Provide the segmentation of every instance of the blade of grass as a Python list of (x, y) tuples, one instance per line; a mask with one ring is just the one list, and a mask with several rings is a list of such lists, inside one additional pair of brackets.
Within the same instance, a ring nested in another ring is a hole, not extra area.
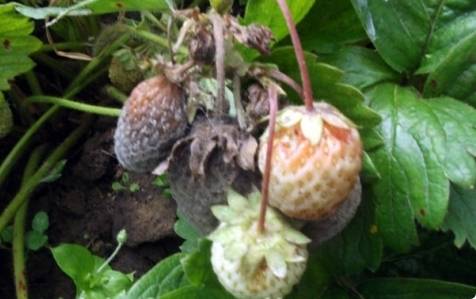
[(41, 96), (33, 96), (28, 98), (28, 100), (34, 103), (46, 103), (55, 104), (62, 107), (80, 111), (95, 114), (106, 116), (118, 117), (121, 111), (120, 109), (100, 106), (83, 103), (68, 99), (50, 96), (45, 96), (39, 95)]
[[(13, 261), (15, 284), (17, 299), (28, 299), (28, 289), (26, 276), (25, 259), (25, 225), (28, 208), (29, 197), (27, 197), (23, 205), (19, 209), (15, 217), (13, 227), (13, 236), (12, 245)], [(25, 185), (28, 179), (34, 174), (38, 167), (45, 151), (46, 151), (46, 145), (42, 145), (35, 148), (30, 156), (24, 171), (22, 181), (22, 185)]]

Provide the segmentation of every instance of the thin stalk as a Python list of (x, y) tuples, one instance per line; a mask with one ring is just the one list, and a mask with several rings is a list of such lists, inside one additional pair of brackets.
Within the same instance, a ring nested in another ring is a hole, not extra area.
[(78, 127), (64, 140), (62, 144), (57, 147), (35, 173), (35, 174), (28, 179), (22, 186), (17, 194), (4, 210), (0, 216), (0, 231), (1, 233), (11, 221), (20, 207), (28, 198), (32, 193), (41, 183), (43, 179), (60, 160), (64, 158), (67, 153), (79, 140), (91, 125), (93, 117), (88, 114)]
[(223, 114), (226, 106), (225, 101), (225, 57), (224, 34), (224, 28), (223, 23), (220, 16), (214, 13), (210, 16), (213, 26), (213, 35), (214, 37), (216, 50), (215, 51), (215, 58), (216, 78), (218, 87), (217, 89), (216, 108), (216, 112), (219, 115)]
[(302, 98), (303, 98), (302, 87), (295, 81), (290, 77), (277, 69), (266, 69), (256, 68), (251, 70), (251, 75), (256, 76), (266, 76), (281, 82), (285, 84), (291, 88)]
[(42, 127), (44, 123), (48, 120), (60, 110), (60, 106), (53, 106), (48, 110), (31, 126), (29, 128), (18, 142), (5, 158), (0, 166), (0, 186), (4, 183), (12, 169), (15, 164), (18, 160), (25, 152), (28, 148), (33, 138), (38, 130)]
[(83, 103), (63, 98), (56, 97), (50, 96), (45, 96), (41, 95), (39, 96), (33, 96), (28, 98), (29, 101), (36, 103), (46, 103), (55, 104), (62, 107), (80, 111), (95, 114), (107, 116), (118, 117), (120, 113), (121, 109), (105, 107)]
[[(19, 209), (15, 216), (13, 227), (13, 238), (12, 245), (13, 261), (16, 295), (16, 299), (28, 299), (28, 291), (25, 264), (25, 225), (28, 207), (29, 198), (27, 198), (24, 204)], [(46, 149), (46, 145), (42, 145), (35, 148), (35, 149), (30, 156), (24, 171), (22, 181), (22, 185), (24, 185), (28, 179), (34, 174)]]
[(27, 81), (31, 91), (33, 95), (39, 95), (43, 94), (43, 92), (40, 84), (36, 76), (32, 70), (29, 70), (25, 75)]
[(237, 118), (239, 126), (242, 130), (246, 128), (246, 119), (245, 115), (246, 115), (242, 102), (241, 95), (241, 80), (239, 75), (235, 73), (234, 77), (233, 78), (233, 86), (234, 102), (236, 110)]
[(270, 118), (268, 128), (268, 138), (266, 151), (265, 164), (263, 174), (262, 186), (261, 190), (262, 196), (261, 202), (259, 219), (258, 226), (258, 231), (262, 234), (265, 230), (265, 225), (266, 213), (268, 205), (269, 199), (269, 188), (270, 178), (272, 167), (272, 157), (274, 142), (277, 108), (278, 110), (278, 91), (276, 86), (271, 83), (268, 88), (269, 101), (270, 113)]
[(108, 265), (110, 264), (115, 257), (119, 252), (123, 245), (123, 243), (119, 243), (116, 247), (114, 251), (102, 265), (98, 268), (96, 272), (99, 273)]
[(115, 87), (111, 85), (106, 85), (104, 89), (104, 92), (110, 97), (116, 100), (121, 103), (125, 103), (127, 99), (128, 98), (126, 94), (125, 94), (121, 91)]
[(268, 76), (285, 84), (294, 89), (297, 94), (302, 98), (303, 98), (303, 94), (302, 87), (295, 81), (290, 77), (280, 71), (276, 69), (272, 69), (267, 72)]
[(143, 11), (142, 14), (143, 12), (144, 17), (150, 21), (157, 27), (164, 32), (168, 31), (167, 30), (166, 26), (154, 16), (151, 12), (147, 11)]
[(86, 47), (87, 45), (86, 43), (78, 42), (63, 42), (61, 43), (45, 44), (40, 48), (38, 52), (48, 52), (56, 50), (68, 50), (81, 49)]
[(306, 107), (308, 111), (314, 111), (313, 100), (313, 94), (312, 87), (307, 66), (305, 59), (304, 53), (298, 33), (290, 11), (288, 6), (286, 0), (277, 0), (278, 4), (280, 8), (287, 25), (291, 38), (294, 48), (297, 61), (299, 66), (303, 88), (303, 92), (304, 100)]
[(168, 47), (170, 58), (172, 63), (175, 64), (175, 53), (174, 48), (172, 44), (172, 31), (174, 23), (173, 16), (169, 16), (167, 23), (167, 35)]
[[(169, 49), (169, 44), (168, 39), (147, 31), (142, 30), (138, 30), (134, 28), (129, 28), (134, 31), (137, 35), (143, 38), (151, 41), (159, 45), (165, 49)], [(177, 52), (183, 55), (187, 55), (188, 54), (188, 50), (184, 47), (180, 47), (174, 51)]]

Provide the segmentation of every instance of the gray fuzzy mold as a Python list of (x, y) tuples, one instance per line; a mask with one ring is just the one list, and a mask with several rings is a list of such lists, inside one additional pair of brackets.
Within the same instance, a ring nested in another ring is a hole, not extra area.
[(334, 212), (325, 218), (317, 221), (310, 221), (305, 224), (302, 230), (308, 237), (312, 239), (311, 247), (316, 247), (340, 233), (348, 224), (355, 215), (358, 208), (361, 202), (361, 197), (362, 189), (360, 180), (357, 180), (352, 191), (342, 203), (338, 206)]
[(186, 97), (183, 90), (163, 76), (157, 76), (142, 82), (135, 87), (123, 108), (119, 117), (114, 137), (114, 148), (117, 159), (124, 168), (136, 172), (150, 172), (157, 166), (159, 162), (169, 154), (169, 150), (178, 139), (184, 135), (187, 127), (185, 108)]

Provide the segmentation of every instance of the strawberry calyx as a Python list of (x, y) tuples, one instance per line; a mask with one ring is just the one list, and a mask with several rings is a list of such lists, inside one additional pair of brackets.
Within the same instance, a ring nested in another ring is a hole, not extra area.
[(252, 193), (246, 198), (232, 190), (228, 192), (228, 205), (220, 205), (212, 207), (212, 212), (220, 221), (219, 227), (207, 237), (223, 249), (225, 259), (232, 261), (240, 261), (241, 265), (239, 270), (247, 276), (251, 276), (265, 265), (277, 278), (285, 278), (290, 263), (307, 263), (307, 251), (305, 247), (310, 241), (305, 235), (291, 227), (277, 211), (270, 207), (266, 215), (266, 230), (260, 233), (257, 228), (258, 223), (261, 193), (257, 192)]
[[(317, 145), (321, 139), (323, 131), (325, 125), (337, 134), (341, 129), (346, 131), (356, 127), (354, 123), (336, 109), (336, 108), (329, 104), (324, 102), (316, 102), (314, 105), (314, 110), (312, 111), (307, 110), (305, 106), (289, 106), (285, 108), (278, 113), (276, 125), (276, 134), (281, 130), (296, 127), (309, 142), (313, 145)], [(268, 129), (262, 136), (261, 138), (266, 139), (268, 138)]]

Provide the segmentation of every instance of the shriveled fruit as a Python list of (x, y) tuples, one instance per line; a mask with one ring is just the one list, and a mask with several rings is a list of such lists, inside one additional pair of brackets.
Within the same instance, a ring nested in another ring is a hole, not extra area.
[(360, 181), (358, 179), (352, 190), (345, 200), (335, 209), (333, 213), (322, 219), (315, 221), (307, 221), (302, 230), (312, 241), (310, 245), (312, 247), (316, 247), (340, 233), (349, 223), (355, 215), (356, 212), (361, 202), (362, 189)]
[[(334, 107), (323, 102), (315, 103), (315, 110), (309, 113), (304, 106), (291, 106), (286, 108), (278, 113), (275, 140), (273, 146), (272, 169), (270, 181), (270, 204), (277, 208), (290, 217), (306, 220), (318, 220), (333, 212), (348, 195), (354, 186), (361, 168), (362, 147), (358, 131), (351, 122)], [(261, 136), (259, 155), (259, 167), (263, 172), (266, 150), (268, 131)]]
[(175, 141), (184, 135), (187, 125), (187, 120), (185, 110), (186, 95), (182, 88), (171, 82), (164, 76), (160, 75), (141, 82), (132, 92), (121, 111), (114, 137), (115, 142), (114, 147), (116, 155), (120, 163), (127, 169), (138, 172), (145, 172), (152, 171), (162, 159), (166, 157)]
[(202, 233), (207, 234), (218, 226), (217, 221), (210, 211), (211, 206), (226, 202), (226, 194), (228, 189), (232, 187), (244, 193), (250, 192), (254, 183), (258, 180), (254, 159), (258, 145), (256, 140), (250, 135), (241, 131), (234, 120), (227, 117), (210, 119), (200, 116), (192, 125), (191, 132), (174, 146), (168, 164), (168, 177), (172, 194), (182, 215)]
[(230, 190), (228, 197), (228, 206), (214, 206), (212, 210), (214, 214), (220, 221), (220, 226), (208, 237), (212, 241), (211, 260), (214, 272), (225, 289), (238, 298), (262, 299), (266, 298), (273, 299), (282, 298), (291, 291), (294, 285), (298, 283), (305, 269), (308, 257), (306, 245), (310, 241), (306, 236), (292, 228), (274, 208), (269, 208), (266, 215), (266, 228), (264, 232), (258, 232), (259, 206), (261, 195), (257, 192), (251, 194), (246, 198)]

